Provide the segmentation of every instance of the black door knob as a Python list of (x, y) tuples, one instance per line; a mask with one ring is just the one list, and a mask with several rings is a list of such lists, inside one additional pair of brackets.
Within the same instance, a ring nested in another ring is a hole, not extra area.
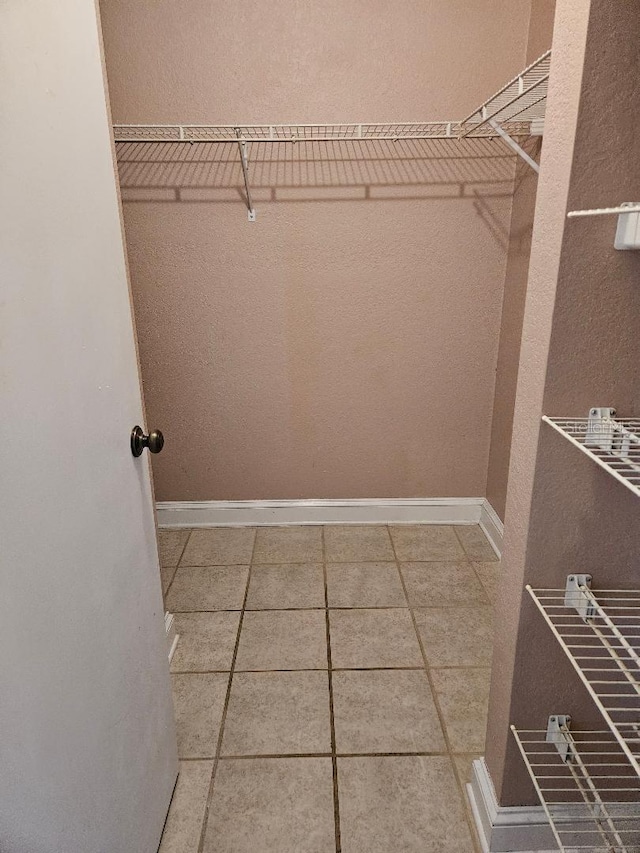
[(142, 428), (136, 424), (131, 433), (131, 451), (134, 457), (139, 457), (146, 447), (151, 453), (156, 454), (160, 452), (164, 445), (164, 438), (161, 430), (154, 430), (147, 435), (145, 435)]

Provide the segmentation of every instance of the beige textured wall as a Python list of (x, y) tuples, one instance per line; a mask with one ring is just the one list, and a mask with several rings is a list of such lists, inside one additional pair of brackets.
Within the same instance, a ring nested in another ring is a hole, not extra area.
[[(531, 245), (538, 176), (524, 161), (519, 160), (517, 164), (510, 229), (497, 366), (486, 496), (502, 520), (504, 520), (515, 400)], [(533, 0), (529, 25), (527, 53), (527, 63), (533, 62), (551, 46), (555, 5), (555, 0)], [(525, 147), (536, 159), (541, 160), (541, 138), (535, 138), (526, 142)]]
[[(500, 142), (410, 144), (277, 146), (250, 151), (258, 221), (249, 225), (241, 198), (241, 177), (234, 146), (195, 146), (180, 153), (169, 145), (124, 147), (120, 153), (126, 230), (149, 424), (164, 429), (168, 445), (153, 465), (159, 500), (485, 495), (502, 297), (509, 233), (515, 160)], [(267, 7), (260, 2), (102, 0), (101, 6), (114, 122), (252, 122), (459, 119), (522, 67), (526, 52), (529, 0), (307, 2), (278, 0)]]
[(614, 405), (622, 416), (639, 416), (640, 314), (640, 254), (613, 250), (615, 219), (565, 220), (566, 209), (613, 205), (627, 199), (640, 189), (640, 170), (636, 143), (640, 129), (640, 20), (634, 3), (611, 4), (605, 0), (558, 0), (544, 164), (540, 179), (529, 278), (506, 518), (505, 573), (497, 617), (502, 628), (496, 639), (486, 758), (503, 806), (536, 801), (507, 725), (512, 722), (527, 728), (544, 728), (550, 713), (570, 713), (577, 729), (603, 723), (528, 596), (523, 596), (523, 585), (563, 587), (568, 573), (576, 569), (593, 574), (595, 587), (637, 588), (637, 555), (640, 548), (636, 498), (540, 421), (540, 414), (585, 416), (591, 405)]

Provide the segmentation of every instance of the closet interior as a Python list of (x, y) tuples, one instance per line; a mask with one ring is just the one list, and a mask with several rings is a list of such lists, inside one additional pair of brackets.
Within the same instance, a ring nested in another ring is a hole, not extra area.
[[(502, 561), (485, 757), (476, 756), (467, 783), (476, 849), (494, 853), (542, 850), (631, 852), (640, 846), (639, 628), (637, 498), (640, 494), (638, 272), (640, 235), (638, 132), (640, 18), (630, 4), (567, 0), (491, 4), (492, 27), (477, 29), (488, 4), (461, 21), (441, 3), (410, 10), (400, 25), (376, 3), (365, 23), (332, 3), (325, 17), (294, 2), (278, 3), (268, 24), (256, 4), (243, 2), (214, 20), (201, 2), (184, 20), (164, 4), (158, 16), (126, 0), (101, 0), (102, 24), (144, 388), (151, 421), (165, 425), (173, 443), (154, 465), (160, 525), (195, 527), (242, 518), (243, 502), (261, 503), (259, 519), (288, 520), (285, 502), (293, 501), (303, 525), (340, 520), (481, 524)], [(369, 516), (367, 507), (382, 497), (400, 517)], [(420, 499), (446, 508), (426, 518), (416, 507)], [(429, 32), (424, 71), (416, 60), (422, 32)], [(382, 61), (387, 28), (394, 62)], [(198, 56), (209, 36), (209, 66)], [(245, 27), (256, 52), (243, 49)], [(181, 48), (173, 58), (168, 46), (175, 36)], [(407, 121), (425, 113), (444, 120)], [(399, 117), (388, 124), (362, 118)]]

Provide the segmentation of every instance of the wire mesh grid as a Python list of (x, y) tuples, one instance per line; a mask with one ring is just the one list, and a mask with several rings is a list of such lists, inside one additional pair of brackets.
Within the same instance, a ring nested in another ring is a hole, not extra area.
[(579, 583), (570, 598), (575, 606), (567, 606), (567, 590), (526, 588), (596, 703), (611, 731), (635, 772), (640, 775), (640, 590), (618, 590), (594, 591), (585, 584)]
[(550, 425), (638, 496), (640, 496), (640, 419), (624, 419), (604, 418), (599, 420), (555, 418), (544, 416), (543, 421)]
[(508, 122), (519, 121), (529, 121), (543, 119), (545, 114), (551, 59), (551, 51), (548, 51), (540, 57), (462, 121), (461, 137), (470, 135), (493, 120), (503, 126)]
[(566, 853), (638, 853), (640, 849), (640, 779), (625, 758), (610, 731), (571, 732), (568, 728), (562, 728), (562, 737), (567, 746), (565, 758), (555, 742), (548, 742), (546, 731), (518, 729), (512, 725), (512, 731), (551, 826), (560, 850)]
[[(316, 142), (384, 140), (392, 141), (430, 139), (459, 139), (462, 127), (459, 122), (443, 122), (366, 123), (318, 124), (228, 125), (176, 125), (124, 124), (114, 125), (114, 137), (116, 142), (226, 142), (235, 141), (258, 142)], [(527, 136), (530, 132), (530, 122), (523, 120), (509, 123), (506, 127), (511, 136)], [(474, 138), (493, 138), (498, 135), (491, 126), (487, 124), (471, 130), (468, 135)]]

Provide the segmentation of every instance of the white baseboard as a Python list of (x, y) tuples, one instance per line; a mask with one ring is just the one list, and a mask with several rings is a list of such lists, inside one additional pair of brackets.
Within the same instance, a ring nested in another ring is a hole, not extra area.
[(176, 631), (176, 627), (174, 615), (166, 611), (165, 616), (165, 627), (167, 639), (169, 664), (170, 664), (178, 642), (179, 636)]
[(466, 787), (483, 853), (557, 853), (557, 845), (542, 806), (533, 806), (501, 807), (498, 803), (492, 781), (485, 760), (481, 758), (473, 762), (472, 782)]
[(160, 527), (187, 527), (340, 524), (420, 523), (441, 524), (482, 524), (494, 547), (501, 541), (501, 534), (495, 522), (499, 520), (485, 498), (426, 498), (422, 499), (364, 499), (318, 500), (165, 502), (157, 503), (158, 521)]
[(499, 559), (502, 553), (503, 547), (504, 525), (489, 501), (485, 499), (482, 505), (479, 523)]

